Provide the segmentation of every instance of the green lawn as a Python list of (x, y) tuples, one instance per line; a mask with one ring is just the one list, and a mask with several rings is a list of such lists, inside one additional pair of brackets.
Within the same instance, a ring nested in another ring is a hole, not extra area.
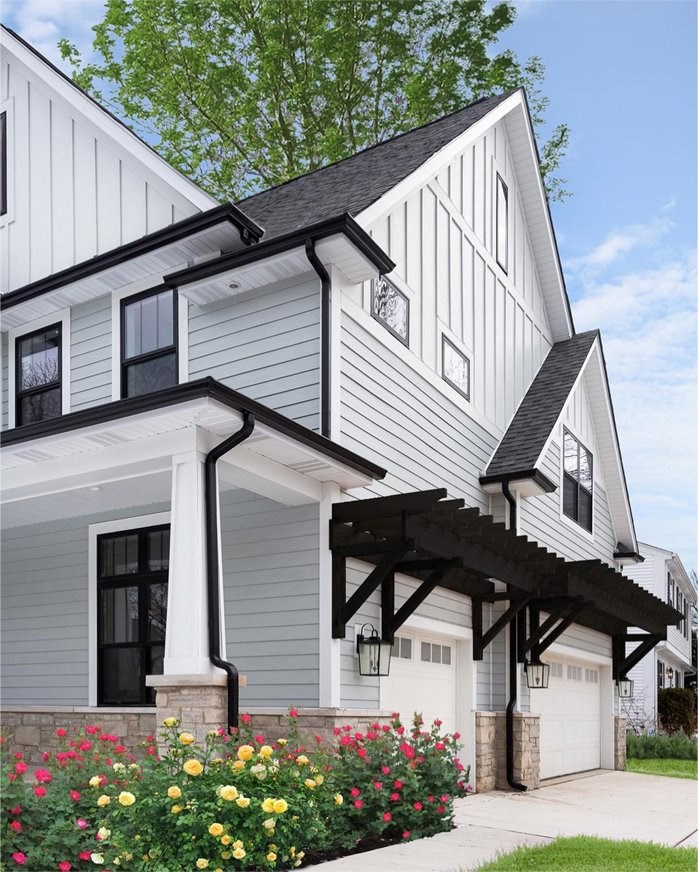
[(698, 779), (698, 760), (653, 758), (643, 759), (629, 758), (627, 762), (627, 770), (631, 772), (682, 778)]
[(535, 847), (523, 847), (479, 868), (479, 872), (506, 872), (531, 869), (542, 872), (610, 872), (661, 872), (665, 870), (672, 872), (694, 872), (698, 866), (698, 848), (669, 848), (654, 844), (634, 841), (617, 841), (581, 836), (570, 838), (560, 838), (547, 845)]

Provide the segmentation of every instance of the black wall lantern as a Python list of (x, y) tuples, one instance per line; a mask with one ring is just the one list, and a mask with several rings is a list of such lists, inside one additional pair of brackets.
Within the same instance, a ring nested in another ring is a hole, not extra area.
[(543, 689), (548, 688), (549, 680), (550, 668), (549, 664), (545, 664), (539, 661), (525, 664), (525, 668), (527, 680), (528, 689)]
[[(371, 623), (362, 625), (360, 632), (357, 636), (357, 649), (359, 661), (359, 673), (363, 676), (385, 676), (389, 675), (392, 646), (390, 642), (381, 639)], [(363, 635), (366, 627), (370, 628), (370, 635)]]
[(625, 677), (617, 680), (617, 689), (619, 698), (632, 698), (634, 695), (634, 681)]

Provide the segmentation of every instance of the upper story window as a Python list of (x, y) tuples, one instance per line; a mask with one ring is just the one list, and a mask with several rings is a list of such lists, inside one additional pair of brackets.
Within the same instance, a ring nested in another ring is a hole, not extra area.
[(671, 605), (673, 604), (674, 596), (674, 581), (671, 574), (667, 574), (667, 602)]
[(17, 339), (15, 343), (16, 363), (15, 367), (16, 381), (16, 407), (15, 422), (16, 426), (33, 423), (60, 416), (62, 411), (61, 364), (61, 324), (54, 324)]
[(175, 290), (151, 291), (124, 299), (121, 304), (121, 391), (122, 397), (130, 397), (152, 392), (176, 385), (178, 381), (176, 299)]
[(593, 489), (593, 460), (592, 455), (572, 434), (565, 430), (564, 437), (563, 509), (563, 513), (588, 531), (592, 531), (593, 507), (592, 493)]
[(506, 184), (498, 173), (496, 179), (496, 258), (497, 262), (504, 272), (508, 272), (508, 189)]
[(0, 112), (0, 215), (5, 215), (7, 212), (7, 180), (8, 164), (7, 141), (7, 111)]
[(372, 286), (371, 312), (374, 317), (386, 326), (388, 330), (392, 333), (406, 345), (409, 343), (409, 299), (383, 276), (373, 281)]
[(444, 334), (442, 340), (442, 356), (443, 378), (459, 391), (468, 400), (470, 400), (470, 360), (456, 348)]

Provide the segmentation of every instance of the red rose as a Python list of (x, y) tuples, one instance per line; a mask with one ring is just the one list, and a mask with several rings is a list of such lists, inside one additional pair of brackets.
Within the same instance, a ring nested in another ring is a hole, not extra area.
[(240, 717), (240, 719), (243, 724), (250, 724), (252, 719), (249, 713), (243, 713)]
[(289, 712), (290, 717), (292, 718), (296, 718), (298, 717), (298, 713), (297, 709), (293, 708), (291, 708)]
[(357, 750), (357, 756), (361, 758), (366, 758), (367, 754), (367, 753), (366, 749), (362, 747)]
[(77, 801), (81, 799), (81, 795), (78, 791), (74, 789), (70, 791), (70, 796), (73, 801)]
[(62, 861), (58, 863), (58, 868), (59, 872), (69, 872), (72, 868), (71, 864), (66, 861)]
[(46, 788), (40, 785), (36, 785), (33, 789), (34, 794), (40, 798), (44, 797), (46, 794)]
[(28, 767), (27, 763), (22, 762), (18, 762), (15, 766), (15, 770), (17, 774), (23, 774), (27, 771)]
[(363, 805), (363, 801), (361, 799), (357, 799), (356, 801), (355, 799), (354, 805), (356, 809), (361, 809)]
[(57, 728), (55, 732), (57, 737), (61, 738), (66, 736), (67, 732), (67, 730), (63, 728)]
[(383, 815), (383, 820), (387, 822), (389, 822), (392, 820), (392, 816), (390, 812), (385, 812)]
[(390, 770), (391, 771), (389, 766), (384, 766), (382, 767), (381, 768), (381, 772), (385, 775), (386, 775), (390, 774)]
[(21, 852), (16, 852), (12, 854), (12, 858), (17, 864), (21, 865), (25, 865), (27, 859), (25, 854)]
[(442, 814), (446, 811), (444, 810), (446, 810), (444, 805), (439, 805), (437, 808), (437, 813)]
[(390, 800), (393, 801), (399, 801), (400, 799), (400, 795), (397, 793), (392, 793), (390, 796)]
[(404, 787), (404, 782), (401, 781), (396, 779), (394, 782), (394, 787), (398, 790), (402, 789), (403, 785)]
[(421, 802), (417, 801), (413, 803), (413, 809), (417, 811), (421, 811), (423, 807)]
[(100, 731), (100, 727), (92, 725), (87, 725), (86, 728), (86, 732), (93, 735), (99, 733)]
[(376, 790), (381, 790), (383, 786), (383, 785), (381, 782), (377, 781), (373, 785)]
[(47, 770), (41, 769), (37, 769), (35, 773), (35, 778), (38, 782), (42, 782), (49, 783), (52, 779), (51, 773)]
[(86, 861), (90, 861), (91, 859), (91, 852), (88, 850), (84, 850), (79, 853), (78, 858), (81, 860)]
[(22, 812), (21, 806), (17, 806), (10, 809), (9, 810), (9, 814), (14, 815), (18, 815)]
[(22, 832), (22, 825), (20, 821), (18, 820), (13, 820), (10, 824), (10, 828), (14, 831), (18, 833)]
[(411, 835), (411, 832), (409, 831), (404, 831), (402, 834), (402, 838), (405, 839), (409, 839)]
[(360, 795), (360, 791), (358, 788), (354, 787), (350, 790), (350, 795), (353, 797), (357, 797)]

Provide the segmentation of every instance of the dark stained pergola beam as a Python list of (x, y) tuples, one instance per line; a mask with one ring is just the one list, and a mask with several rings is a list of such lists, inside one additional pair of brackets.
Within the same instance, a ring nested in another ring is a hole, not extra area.
[(415, 550), (413, 540), (410, 539), (401, 541), (370, 541), (358, 543), (348, 543), (334, 546), (333, 553), (346, 557), (354, 557), (358, 559), (374, 555), (385, 554), (392, 554), (398, 552), (403, 556)]
[(529, 637), (523, 644), (523, 648), (524, 654), (532, 650), (555, 625), (560, 620), (565, 618), (570, 611), (574, 603), (567, 602), (553, 610), (542, 624), (532, 631)]
[(385, 555), (378, 565), (374, 568), (348, 600), (341, 608), (340, 615), (340, 621), (344, 626), (356, 613), (371, 595), (388, 576), (393, 573), (395, 565), (404, 557), (405, 552), (399, 550)]
[(517, 594), (511, 593), (511, 604), (507, 609), (481, 637), (478, 648), (482, 652), (499, 633), (526, 605), (532, 597), (532, 594)]
[(412, 512), (428, 510), (447, 496), (447, 490), (442, 488), (425, 491), (421, 491), (363, 500), (348, 501), (333, 504), (333, 520), (340, 522), (359, 522), (398, 515), (402, 512)]

